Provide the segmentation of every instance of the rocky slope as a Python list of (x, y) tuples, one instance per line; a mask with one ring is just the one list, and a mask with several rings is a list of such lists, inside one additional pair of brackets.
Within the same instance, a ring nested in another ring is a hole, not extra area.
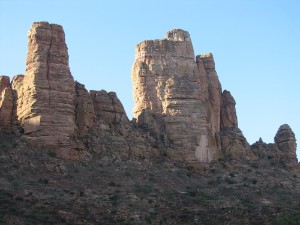
[(39, 22), (33, 24), (28, 34), (28, 50), (25, 75), (17, 75), (12, 80), (7, 76), (0, 76), (0, 223), (7, 224), (283, 224), (287, 216), (299, 222), (300, 201), (300, 170), (296, 155), (296, 139), (292, 129), (286, 124), (279, 127), (273, 143), (267, 144), (260, 140), (250, 146), (239, 128), (234, 98), (228, 90), (222, 90), (216, 71), (212, 53), (195, 56), (189, 32), (178, 29), (167, 32), (165, 39), (144, 41), (137, 45), (132, 71), (135, 119), (130, 122), (122, 105), (115, 92), (86, 90), (84, 85), (76, 82), (70, 72), (67, 47), (63, 29), (60, 25)]

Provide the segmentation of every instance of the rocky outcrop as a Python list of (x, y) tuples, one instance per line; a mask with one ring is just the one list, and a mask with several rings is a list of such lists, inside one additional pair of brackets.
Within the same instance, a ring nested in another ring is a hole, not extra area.
[(74, 105), (75, 95), (75, 84), (68, 65), (68, 55), (64, 32), (61, 26), (44, 22), (33, 24), (28, 34), (28, 51), (26, 63), (26, 72), (24, 77), (18, 77), (13, 80), (13, 89), (16, 93), (17, 97), (16, 102), (16, 113), (17, 119), (24, 132), (31, 140), (35, 140), (48, 146), (58, 146), (68, 148), (73, 147), (73, 141), (76, 128), (75, 123)]
[(168, 142), (170, 149), (168, 152), (169, 157), (175, 160), (190, 162), (210, 162), (218, 153), (220, 149), (219, 141), (220, 121), (221, 93), (221, 86), (216, 73), (212, 54), (197, 56), (197, 61), (195, 58), (191, 40), (188, 32), (177, 29), (168, 32), (164, 40), (145, 41), (136, 46), (136, 56), (132, 71), (132, 79), (134, 91), (134, 115), (137, 119), (139, 124), (140, 115), (147, 111), (151, 110), (155, 117), (160, 123), (161, 127), (157, 127), (156, 130), (164, 131), (161, 135), (167, 136)]
[(105, 158), (111, 160), (127, 158), (131, 156), (139, 158), (159, 158), (161, 154), (159, 148), (159, 142), (158, 135), (152, 131), (140, 128), (137, 124), (129, 122), (122, 104), (114, 92), (98, 91), (87, 91), (83, 85), (74, 81), (69, 69), (67, 48), (63, 28), (59, 25), (41, 22), (33, 24), (28, 34), (28, 53), (26, 63), (26, 75), (16, 75), (10, 84), (9, 77), (1, 76), (0, 83), (0, 125), (1, 131), (6, 129), (17, 132), (33, 145), (54, 151), (57, 156), (70, 160), (87, 159), (93, 154), (100, 158)]
[(222, 90), (221, 85), (219, 81), (217, 73), (215, 69), (215, 64), (213, 56), (210, 52), (209, 54), (197, 55), (196, 60), (200, 77), (200, 81), (201, 99), (206, 102), (208, 113), (207, 117), (208, 125), (211, 135), (215, 136), (220, 130), (220, 119), (221, 115), (220, 115), (222, 100)]
[(0, 76), (0, 129), (8, 130), (11, 129), (12, 125), (12, 117), (13, 101), (12, 90), (10, 84), (10, 78), (7, 76)]
[(235, 105), (237, 105), (233, 97), (229, 91), (224, 90), (222, 94), (222, 102), (220, 118), (221, 119), (220, 123), (221, 127), (221, 147), (223, 156), (227, 159), (253, 159), (256, 157), (251, 150), (249, 145), (241, 130), (238, 127), (238, 123)]
[(132, 75), (134, 102), (134, 119), (129, 121), (122, 104), (114, 92), (98, 91), (87, 91), (83, 85), (73, 80), (68, 63), (68, 53), (63, 28), (59, 25), (41, 22), (33, 24), (28, 34), (28, 50), (25, 75), (16, 75), (10, 84), (9, 77), (0, 76), (0, 134), (4, 131), (11, 131), (27, 140), (30, 144), (54, 151), (58, 157), (71, 160), (96, 159), (101, 159), (101, 163), (130, 158), (148, 160), (169, 160), (173, 163), (207, 163), (221, 158), (239, 160), (249, 160), (261, 158), (290, 162), (296, 162), (296, 142), (294, 134), (288, 125), (281, 126), (275, 138), (275, 144), (266, 144), (261, 140), (250, 147), (238, 126), (234, 99), (228, 90), (223, 92), (216, 72), (214, 59), (211, 53), (195, 56), (190, 36), (188, 32), (178, 29), (167, 32), (165, 39), (144, 41), (137, 45), (134, 64), (132, 70)]
[(10, 87), (10, 78), (7, 76), (0, 76), (0, 93), (1, 93), (8, 87)]
[(132, 158), (147, 159), (151, 159), (155, 160), (160, 158), (161, 153), (157, 133), (150, 129), (148, 129), (142, 124), (138, 124), (129, 121), (122, 104), (114, 92), (98, 91), (87, 91), (83, 85), (77, 82), (76, 83), (76, 121), (78, 128), (78, 139), (89, 152), (106, 162), (122, 159)]
[(79, 138), (80, 138), (84, 137), (94, 125), (96, 118), (94, 106), (93, 101), (88, 91), (86, 90), (84, 85), (79, 83), (80, 82), (76, 82), (76, 103), (75, 101), (76, 107), (76, 121), (78, 129), (78, 134)]
[(278, 130), (274, 139), (275, 142), (278, 147), (279, 151), (279, 157), (282, 161), (286, 162), (297, 163), (296, 148), (297, 147), (295, 135), (289, 125), (285, 124), (283, 125), (281, 125)]
[(221, 118), (221, 127), (224, 128), (238, 128), (238, 123), (235, 105), (236, 105), (236, 103), (233, 97), (229, 91), (225, 90), (224, 90), (222, 94), (222, 99)]
[(272, 160), (275, 164), (275, 162), (279, 162), (283, 165), (288, 166), (293, 166), (298, 164), (296, 153), (296, 148), (297, 146), (294, 131), (293, 133), (292, 129), (286, 124), (280, 126), (274, 138), (275, 143), (271, 143), (267, 144), (268, 143), (263, 142), (261, 138), (258, 141), (251, 145), (251, 151), (260, 159), (265, 159)]

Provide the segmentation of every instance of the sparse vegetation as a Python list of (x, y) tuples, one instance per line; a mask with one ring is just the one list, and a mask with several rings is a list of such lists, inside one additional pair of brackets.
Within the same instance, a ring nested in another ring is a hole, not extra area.
[[(151, 166), (131, 161), (127, 162), (121, 161), (112, 163), (102, 167), (96, 157), (90, 163), (80, 163), (62, 160), (58, 158), (50, 159), (48, 154), (37, 156), (35, 151), (19, 151), (14, 153), (16, 157), (12, 159), (0, 157), (0, 171), (1, 175), (0, 192), (0, 224), (9, 224), (11, 220), (17, 220), (21, 224), (90, 224), (129, 224), (133, 225), (142, 224), (230, 224), (235, 225), (246, 224), (265, 224), (274, 225), (297, 224), (299, 216), (295, 212), (300, 211), (300, 205), (295, 199), (300, 199), (300, 192), (297, 188), (300, 183), (298, 172), (294, 171), (289, 174), (285, 168), (278, 164), (270, 168), (271, 159), (264, 162), (251, 162), (247, 165), (231, 165), (223, 161), (215, 166), (206, 168), (206, 172), (200, 168), (191, 167), (171, 169), (163, 163), (155, 163)], [(62, 165), (68, 173), (61, 173), (52, 167), (46, 166), (50, 161), (51, 165)], [(13, 167), (17, 162), (19, 167)]]
[(296, 213), (298, 214), (286, 215), (281, 216), (275, 220), (273, 224), (276, 225), (300, 225), (300, 213)]
[(49, 150), (48, 153), (49, 156), (53, 158), (56, 158), (57, 156), (56, 152), (52, 150)]

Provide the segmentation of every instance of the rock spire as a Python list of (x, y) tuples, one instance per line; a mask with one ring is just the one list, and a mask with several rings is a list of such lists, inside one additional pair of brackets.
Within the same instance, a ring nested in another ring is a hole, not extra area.
[(130, 158), (148, 160), (169, 160), (175, 163), (207, 163), (221, 158), (233, 160), (273, 159), (293, 164), (297, 163), (296, 154), (296, 141), (294, 133), (288, 125), (282, 125), (276, 135), (274, 144), (266, 144), (262, 140), (250, 146), (239, 128), (234, 98), (229, 91), (223, 91), (216, 71), (214, 58), (211, 53), (195, 56), (191, 39), (187, 31), (176, 29), (167, 32), (165, 39), (144, 41), (136, 46), (135, 57), (132, 69), (132, 76), (134, 103), (134, 119), (129, 121), (122, 104), (114, 92), (86, 90), (84, 85), (74, 80), (70, 72), (68, 50), (63, 29), (60, 25), (43, 22), (34, 23), (28, 33), (28, 50), (25, 75), (16, 75), (11, 82), (8, 76), (0, 76), (0, 135), (5, 132), (13, 133), (40, 149), (55, 151), (58, 157), (71, 160), (87, 160), (92, 157), (100, 159), (104, 162)]

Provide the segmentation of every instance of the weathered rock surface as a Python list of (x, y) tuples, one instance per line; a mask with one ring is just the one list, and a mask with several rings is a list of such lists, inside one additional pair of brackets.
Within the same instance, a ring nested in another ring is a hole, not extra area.
[(76, 83), (76, 120), (78, 128), (78, 139), (88, 151), (100, 158), (107, 163), (115, 160), (131, 158), (150, 159), (156, 160), (160, 157), (159, 141), (156, 133), (151, 130), (147, 129), (141, 124), (138, 125), (129, 121), (122, 104), (114, 92), (98, 91), (87, 91), (83, 85), (77, 82)]
[(289, 125), (285, 124), (283, 125), (281, 125), (278, 130), (274, 139), (274, 140), (277, 145), (280, 152), (279, 154), (281, 159), (282, 160), (286, 162), (297, 162), (296, 149), (297, 146), (296, 141), (295, 135)]
[(84, 85), (79, 83), (80, 82), (76, 82), (76, 121), (78, 128), (78, 135), (80, 138), (87, 134), (88, 132), (93, 126), (95, 122), (96, 118), (94, 106), (93, 101), (88, 91), (86, 90)]
[[(216, 158), (220, 157), (221, 144), (220, 141), (220, 124), (221, 116), (222, 92), (221, 84), (220, 84), (217, 73), (215, 69), (215, 64), (213, 56), (210, 52), (207, 54), (199, 55), (196, 57), (196, 61), (199, 72), (200, 77), (200, 81), (201, 99), (205, 104), (207, 112), (206, 120), (207, 122), (207, 128), (209, 144), (209, 149), (210, 155)], [(212, 160), (212, 157), (208, 161), (208, 162)]]
[[(251, 148), (242, 132), (238, 127), (238, 123), (234, 99), (229, 91), (222, 90), (215, 67), (214, 57), (211, 53), (200, 55), (195, 58), (190, 36), (186, 31), (176, 29), (166, 33), (166, 39), (160, 40), (143, 41), (136, 46), (135, 59), (132, 70), (132, 75), (134, 103), (134, 115), (139, 125), (153, 131), (159, 135), (169, 158), (176, 161), (193, 162), (209, 162), (215, 159), (222, 158), (238, 160), (253, 160), (262, 157), (262, 153)], [(292, 141), (280, 144), (282, 148), (289, 149), (295, 153)], [(279, 147), (273, 145), (267, 148), (276, 152)]]
[(213, 56), (210, 52), (209, 54), (197, 55), (196, 60), (200, 77), (201, 95), (201, 99), (206, 102), (208, 110), (207, 120), (209, 124), (208, 128), (209, 128), (211, 135), (216, 135), (220, 130), (220, 110), (222, 102), (222, 90), (221, 85), (219, 81), (217, 73), (215, 69), (215, 64)]
[(68, 148), (73, 147), (73, 141), (76, 128), (75, 123), (74, 103), (75, 95), (75, 84), (68, 65), (68, 55), (64, 32), (61, 26), (44, 22), (33, 24), (28, 34), (28, 51), (26, 63), (26, 72), (24, 77), (17, 77), (18, 81), (14, 80), (13, 88), (17, 96), (16, 103), (16, 113), (17, 119), (25, 134), (33, 140), (37, 140), (47, 146), (58, 146)]
[(7, 76), (0, 76), (0, 93), (2, 93), (2, 91), (8, 87), (10, 87), (10, 78)]
[(130, 122), (115, 92), (86, 90), (84, 85), (74, 81), (68, 66), (68, 56), (62, 28), (58, 25), (43, 23), (34, 23), (29, 33), (29, 50), (27, 59), (26, 74), (14, 76), (11, 85), (8, 77), (0, 76), (0, 201), (5, 206), (0, 208), (0, 224), (86, 224), (145, 224), (197, 224), (203, 221), (207, 224), (280, 224), (287, 221), (299, 221), (300, 177), (300, 168), (296, 158), (296, 136), (288, 125), (281, 125), (274, 139), (275, 143), (267, 144), (261, 139), (250, 146), (239, 128), (233, 96), (226, 89), (222, 94), (212, 54), (198, 55), (195, 59), (189, 34), (181, 29), (168, 32), (165, 40), (145, 41), (137, 46), (132, 78), (134, 86), (135, 118)]
[(251, 151), (260, 159), (268, 159), (273, 161), (274, 162), (278, 162), (284, 165), (288, 166), (292, 166), (292, 167), (298, 164), (296, 153), (296, 145), (297, 147), (294, 131), (293, 133), (292, 129), (286, 124), (280, 126), (274, 138), (275, 143), (270, 143), (268, 144), (262, 141), (261, 137), (260, 140), (251, 145)]
[(238, 128), (238, 123), (235, 105), (236, 105), (236, 103), (233, 97), (229, 91), (225, 90), (224, 90), (222, 94), (222, 99), (221, 118), (221, 127), (224, 128)]
[[(143, 113), (143, 110), (151, 110), (159, 121), (163, 121), (158, 129), (164, 131), (169, 141), (169, 150), (167, 153), (169, 157), (175, 160), (190, 162), (208, 162), (212, 160), (215, 152), (213, 150), (215, 143), (211, 143), (211, 137), (208, 130), (208, 125), (207, 110), (201, 94), (201, 81), (190, 37), (188, 32), (177, 29), (167, 32), (166, 39), (150, 41), (145, 41), (136, 46), (136, 56), (132, 71), (132, 79), (134, 91), (134, 116), (139, 120), (139, 115)], [(211, 130), (215, 131), (214, 125), (211, 125)], [(204, 67), (205, 78), (208, 76)], [(210, 69), (207, 62), (207, 69)]]
[(12, 123), (12, 117), (13, 101), (12, 90), (10, 84), (10, 78), (7, 76), (0, 76), (0, 128), (7, 130), (11, 129)]
[(237, 105), (233, 97), (229, 91), (224, 90), (222, 94), (222, 102), (220, 118), (221, 120), (221, 145), (223, 156), (227, 159), (253, 159), (256, 157), (250, 149), (250, 146), (247, 141), (242, 132), (238, 127), (238, 123), (235, 105)]
[(114, 92), (98, 91), (87, 91), (83, 85), (73, 80), (68, 63), (68, 55), (64, 32), (61, 26), (45, 22), (33, 23), (28, 35), (28, 51), (25, 75), (15, 76), (10, 84), (9, 77), (1, 76), (0, 83), (1, 92), (0, 103), (0, 130), (10, 129), (21, 133), (32, 145), (42, 146), (54, 152), (60, 157), (73, 160), (90, 158), (92, 153), (109, 160), (124, 159), (130, 156), (140, 158), (160, 158), (158, 134), (142, 129), (136, 124), (129, 121), (122, 104)]
[(68, 63), (68, 54), (63, 28), (59, 25), (40, 22), (33, 24), (28, 34), (28, 50), (25, 75), (16, 75), (10, 84), (9, 77), (0, 76), (0, 131), (10, 131), (21, 136), (32, 144), (53, 151), (61, 158), (73, 160), (78, 160), (96, 158), (108, 163), (120, 159), (167, 160), (175, 163), (207, 163), (221, 158), (238, 160), (273, 159), (279, 161), (296, 162), (296, 143), (295, 136), (291, 129), (286, 125), (281, 126), (275, 138), (275, 144), (266, 144), (262, 140), (250, 146), (239, 128), (235, 106), (235, 101), (229, 91), (223, 91), (216, 72), (214, 59), (211, 53), (195, 56), (190, 36), (188, 32), (178, 29), (167, 32), (166, 38), (162, 40), (144, 41), (137, 45), (135, 59), (132, 71), (133, 92), (135, 105), (134, 110), (135, 119), (129, 121), (122, 104), (114, 92), (98, 91), (87, 91), (83, 85), (73, 80)]

